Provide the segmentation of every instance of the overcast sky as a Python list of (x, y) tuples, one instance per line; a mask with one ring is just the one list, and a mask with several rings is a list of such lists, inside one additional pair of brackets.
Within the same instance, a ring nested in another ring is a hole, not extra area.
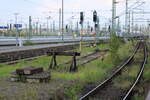
[[(14, 22), (15, 16), (14, 18), (14, 13), (19, 13), (18, 20), (20, 22), (24, 22), (26, 23), (28, 19), (28, 16), (31, 16), (35, 19), (33, 20), (37, 20), (38, 17), (42, 23), (43, 22), (46, 21), (46, 16), (51, 16), (57, 23), (58, 21), (58, 10), (61, 6), (61, 0), (3, 0), (1, 1), (0, 12), (0, 24), (8, 23), (10, 22)], [(99, 14), (102, 21), (101, 22), (106, 21), (104, 22), (109, 22), (109, 20), (107, 19), (111, 18), (111, 12), (112, 4), (112, 0), (64, 0), (64, 8), (66, 13), (65, 14), (65, 20), (68, 21), (71, 16), (75, 16), (75, 17), (79, 18), (79, 13), (80, 11), (84, 11), (87, 18), (92, 16), (92, 10), (97, 10), (98, 14)], [(117, 15), (124, 12), (125, 8), (125, 0), (118, 0), (119, 3), (117, 5)], [(145, 0), (146, 2), (146, 3), (142, 8), (147, 11), (150, 10), (149, 3), (150, 5), (150, 0)], [(130, 0), (130, 2), (132, 2), (137, 1), (135, 0)], [(70, 13), (73, 12), (75, 13)], [(129, 3), (131, 4), (133, 3)]]

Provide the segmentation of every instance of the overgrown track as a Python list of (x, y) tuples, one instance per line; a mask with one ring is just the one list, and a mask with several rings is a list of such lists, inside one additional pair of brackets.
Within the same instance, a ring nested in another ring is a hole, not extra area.
[[(109, 51), (107, 48), (106, 50), (102, 50), (96, 51), (95, 49), (95, 51), (91, 53), (81, 57), (75, 60), (78, 62), (80, 62), (79, 66), (80, 65), (83, 65), (95, 60), (101, 57), (104, 57), (105, 56), (108, 51), (109, 53)], [(64, 64), (69, 64), (73, 61), (71, 60), (69, 61), (68, 61), (64, 63), (61, 63)], [(102, 55), (99, 53), (103, 52), (105, 54)], [(61, 64), (60, 64), (60, 65), (61, 65)]]
[[(131, 62), (132, 62), (132, 60), (137, 52), (140, 46), (140, 45), (144, 44), (142, 42), (138, 42), (134, 50), (132, 55), (124, 62), (123, 61), (123, 65), (122, 63), (117, 70), (108, 78), (100, 84), (95, 88), (93, 89), (89, 92), (80, 98), (79, 100), (89, 100), (90, 97), (94, 97), (94, 95), (96, 95), (101, 88), (102, 90), (102, 88), (107, 86), (107, 84), (111, 82), (116, 76), (120, 75), (120, 73), (125, 67), (127, 65)], [(128, 100), (126, 98), (130, 97), (132, 91), (135, 86), (138, 82), (143, 72), (145, 63), (146, 63), (147, 57), (147, 49), (145, 45), (144, 48), (145, 50), (144, 57), (145, 55), (144, 59), (141, 69), (137, 77), (137, 79), (134, 84), (128, 92), (126, 96), (125, 95), (124, 100)]]
[(144, 44), (144, 59), (141, 65), (140, 71), (139, 72), (134, 83), (133, 83), (126, 94), (123, 98), (123, 100), (129, 100), (131, 98), (133, 90), (138, 83), (138, 81), (139, 83), (144, 71), (145, 65), (147, 63), (148, 55), (148, 51), (147, 46), (148, 45)]

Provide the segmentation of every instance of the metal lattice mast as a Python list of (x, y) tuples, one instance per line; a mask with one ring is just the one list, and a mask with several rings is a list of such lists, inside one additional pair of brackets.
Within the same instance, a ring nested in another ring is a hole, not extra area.
[(62, 41), (64, 41), (64, 0), (62, 0)]
[(32, 35), (32, 19), (30, 15), (29, 17), (29, 30), (28, 37), (29, 41)]
[(128, 15), (128, 0), (126, 0), (126, 4), (125, 17), (125, 31), (129, 33), (128, 30), (129, 30), (128, 27), (128, 21), (129, 23), (128, 18), (129, 20)]
[(61, 8), (59, 8), (59, 31), (61, 34)]
[(112, 3), (112, 33), (114, 34), (116, 31), (116, 0), (113, 0)]
[[(125, 15), (126, 13), (125, 18), (125, 30), (127, 34), (128, 32), (128, 35), (131, 31), (131, 24), (130, 26), (131, 22), (131, 16), (130, 16), (132, 11), (133, 12), (136, 11), (134, 10), (139, 10), (137, 11), (141, 10), (142, 12), (142, 8), (139, 8), (144, 4), (146, 3), (142, 0), (136, 0), (136, 2), (131, 5), (131, 3), (129, 6), (129, 0), (126, 0), (126, 10)], [(133, 24), (134, 23), (133, 21), (134, 17), (133, 19), (134, 13), (133, 13), (132, 13), (132, 29), (134, 27)], [(133, 31), (132, 30), (132, 32), (133, 32)]]
[(134, 32), (134, 12), (132, 10), (132, 35)]

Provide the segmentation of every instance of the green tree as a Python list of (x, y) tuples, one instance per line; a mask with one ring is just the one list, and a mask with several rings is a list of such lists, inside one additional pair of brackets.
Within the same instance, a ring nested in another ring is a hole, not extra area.
[(110, 44), (110, 48), (111, 58), (113, 62), (115, 65), (118, 64), (118, 63), (120, 59), (118, 53), (117, 53), (120, 46), (120, 41), (119, 37), (118, 37), (114, 34), (111, 35)]

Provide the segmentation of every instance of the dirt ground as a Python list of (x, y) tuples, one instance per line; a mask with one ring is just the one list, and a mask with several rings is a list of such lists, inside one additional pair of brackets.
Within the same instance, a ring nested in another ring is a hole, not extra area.
[(35, 83), (31, 84), (29, 83), (11, 82), (9, 78), (7, 77), (3, 78), (0, 78), (0, 100), (64, 100), (64, 98), (68, 98), (65, 95), (65, 90), (71, 87), (75, 82), (71, 81), (57, 80), (53, 80), (53, 79), (48, 83)]

